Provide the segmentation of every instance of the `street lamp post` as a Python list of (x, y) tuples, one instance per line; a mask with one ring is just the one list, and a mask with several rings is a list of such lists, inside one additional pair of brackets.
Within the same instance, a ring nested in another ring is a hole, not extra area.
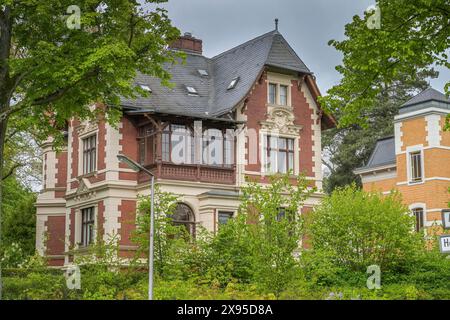
[(155, 177), (153, 173), (125, 155), (119, 154), (117, 157), (119, 161), (127, 165), (131, 169), (137, 172), (142, 171), (150, 175), (151, 179), (151, 198), (150, 221), (149, 244), (149, 278), (148, 299), (153, 301), (153, 285), (154, 275), (153, 277), (154, 271), (154, 185)]

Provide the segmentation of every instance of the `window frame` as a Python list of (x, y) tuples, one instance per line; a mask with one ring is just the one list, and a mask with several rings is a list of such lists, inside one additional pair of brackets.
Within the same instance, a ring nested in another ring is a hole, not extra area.
[[(80, 210), (81, 220), (80, 246), (87, 247), (95, 243), (95, 238), (96, 214), (95, 205), (90, 207), (83, 208)], [(87, 212), (88, 217), (86, 218), (84, 217)]]
[[(268, 103), (270, 104), (277, 105), (278, 103), (278, 84), (273, 82), (269, 82), (268, 87)], [(272, 100), (271, 87), (273, 87), (275, 91), (273, 95), (273, 103)]]
[[(97, 171), (98, 143), (98, 138), (97, 133), (94, 133), (81, 138), (82, 170), (82, 175), (86, 175), (94, 173)], [(88, 147), (85, 146), (89, 143)], [(92, 139), (95, 141), (92, 143)]]
[[(293, 137), (288, 137), (266, 134), (262, 136), (264, 140), (263, 146), (264, 158), (263, 165), (263, 169), (265, 173), (278, 174), (285, 174), (292, 170), (292, 173), (295, 174), (295, 163), (296, 159), (295, 154), (295, 145), (296, 139)], [(285, 171), (280, 171), (279, 161), (280, 153), (285, 153)], [(274, 164), (270, 162), (272, 150), (276, 153), (275, 162), (275, 170), (273, 170)], [(285, 140), (285, 148), (279, 148), (280, 140)], [(272, 148), (271, 144), (272, 138), (276, 138), (276, 146)], [(292, 154), (292, 163), (290, 163), (291, 156)], [(269, 167), (269, 161), (271, 166)]]
[[(412, 185), (424, 183), (425, 181), (424, 153), (423, 148), (423, 147), (424, 146), (420, 145), (418, 146), (414, 146), (408, 147), (406, 152), (407, 176), (407, 181), (408, 185)], [(421, 175), (420, 179), (416, 177), (413, 177), (414, 171), (418, 171), (413, 166), (413, 162), (417, 162), (418, 161), (413, 161), (412, 156), (415, 155), (419, 155), (419, 165), (418, 170), (420, 171)]]
[[(233, 218), (235, 213), (232, 211), (222, 210), (218, 210), (217, 213), (217, 224), (219, 229), (222, 226), (227, 224), (229, 220)], [(220, 215), (224, 216), (223, 215), (229, 216), (228, 217), (225, 223), (221, 223)]]
[[(420, 232), (424, 230), (425, 226), (425, 208), (420, 206), (418, 206), (411, 209), (411, 212), (415, 219), (415, 223), (414, 228), (416, 232)], [(420, 220), (417, 214), (420, 213)]]
[[(291, 107), (291, 84), (286, 81), (284, 81), (277, 79), (273, 79), (275, 80), (270, 80), (266, 83), (268, 83), (267, 94), (267, 101), (268, 105), (275, 106), (287, 107)], [(282, 88), (286, 89), (285, 99), (284, 103), (282, 103)], [(271, 94), (271, 88), (273, 87), (275, 91), (274, 94), (275, 95)], [(274, 98), (272, 102), (272, 97)]]

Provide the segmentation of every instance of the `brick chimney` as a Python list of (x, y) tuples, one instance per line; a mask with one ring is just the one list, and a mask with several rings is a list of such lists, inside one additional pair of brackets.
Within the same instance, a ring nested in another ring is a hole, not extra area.
[(170, 48), (179, 50), (201, 54), (202, 54), (202, 40), (196, 38), (192, 36), (192, 34), (188, 32), (187, 32), (177, 40), (173, 42), (170, 46)]

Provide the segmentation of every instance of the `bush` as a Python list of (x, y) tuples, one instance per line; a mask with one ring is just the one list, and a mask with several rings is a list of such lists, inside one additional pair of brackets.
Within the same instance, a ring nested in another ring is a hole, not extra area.
[(407, 270), (409, 266), (424, 249), (425, 244), (421, 233), (414, 233), (414, 220), (405, 206), (401, 204), (401, 198), (397, 192), (386, 196), (379, 193), (368, 193), (358, 189), (354, 185), (333, 191), (332, 195), (326, 197), (311, 215), (311, 219), (308, 224), (308, 230), (311, 237), (313, 252), (327, 252), (332, 259), (332, 263), (350, 270), (365, 272), (367, 267), (371, 265), (379, 265), (382, 271), (403, 272)]

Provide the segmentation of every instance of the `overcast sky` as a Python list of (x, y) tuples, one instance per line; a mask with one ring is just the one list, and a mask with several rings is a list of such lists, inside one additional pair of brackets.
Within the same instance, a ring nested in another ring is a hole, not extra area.
[[(335, 70), (335, 66), (339, 64), (342, 58), (341, 54), (327, 44), (330, 39), (342, 40), (344, 36), (344, 27), (356, 13), (361, 15), (365, 9), (374, 4), (374, 0), (237, 0), (170, 0), (165, 6), (168, 10), (174, 25), (183, 32), (192, 32), (194, 36), (203, 40), (204, 56), (211, 57), (251, 39), (274, 29), (274, 19), (279, 17), (279, 30), (304, 62), (315, 73), (320, 88), (323, 94), (332, 86), (339, 81), (339, 75)], [(431, 85), (436, 89), (443, 92), (444, 84), (450, 77), (450, 71), (439, 68), (441, 72), (439, 79), (431, 80)]]

